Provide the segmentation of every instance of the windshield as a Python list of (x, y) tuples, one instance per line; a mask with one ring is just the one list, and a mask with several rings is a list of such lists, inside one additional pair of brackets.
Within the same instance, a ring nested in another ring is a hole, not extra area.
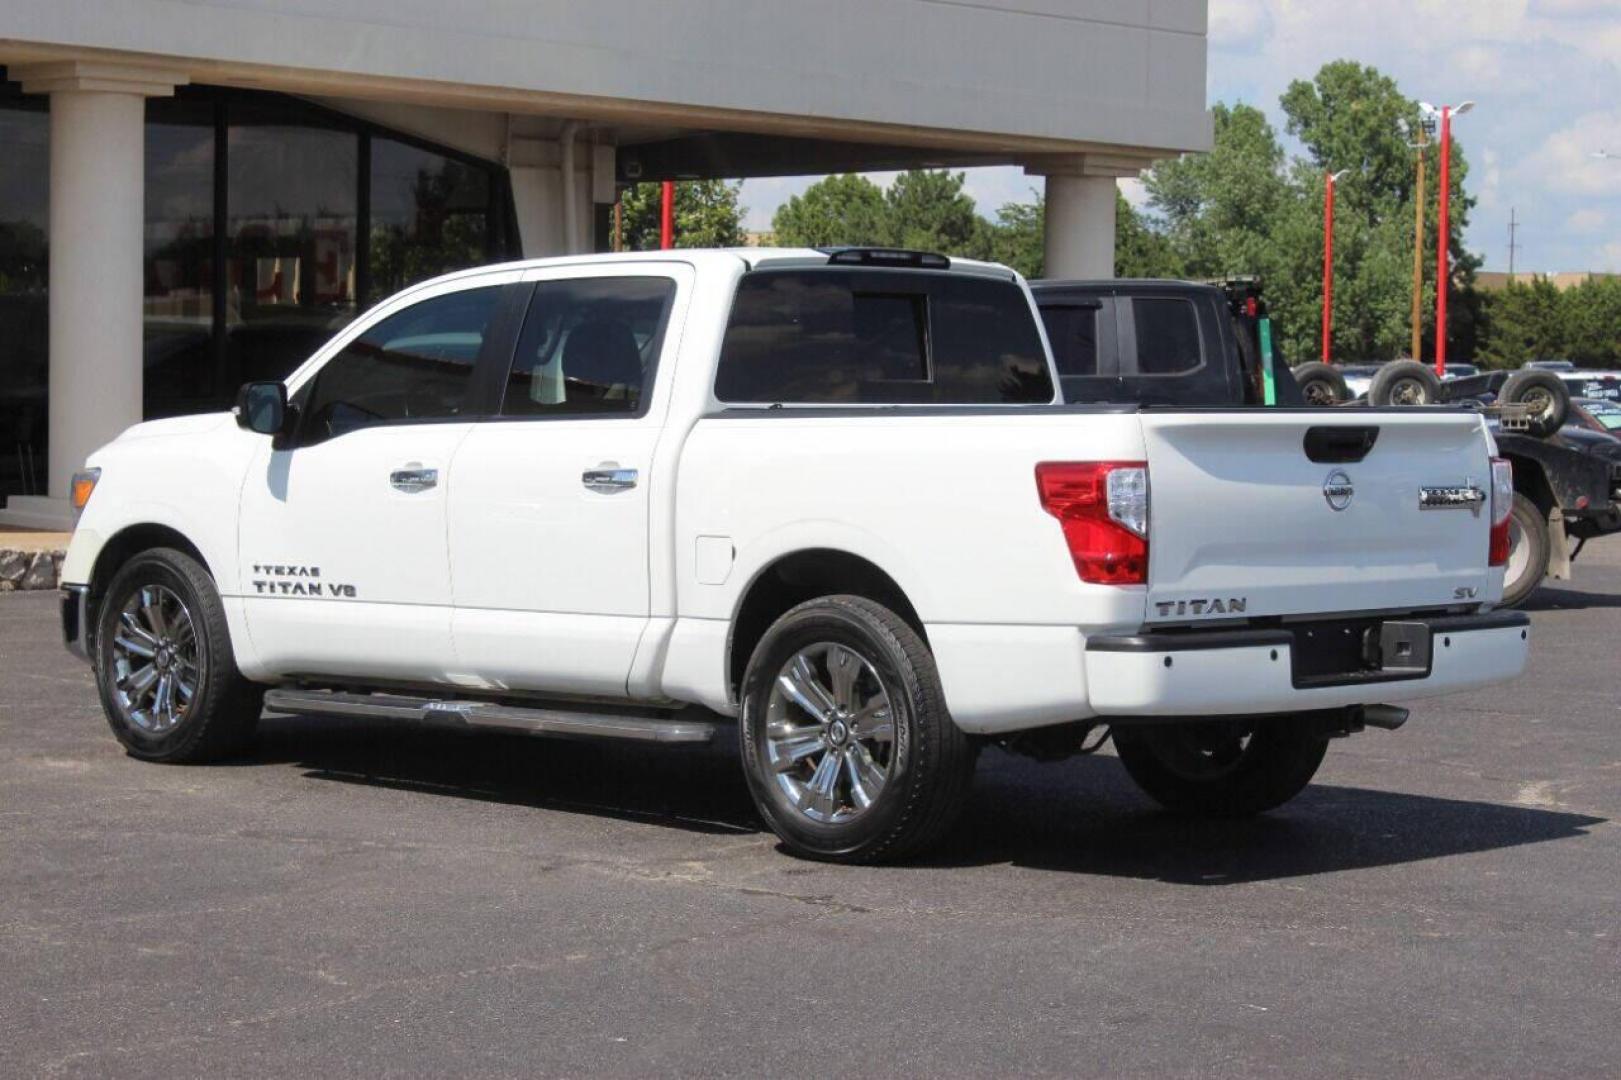
[(1588, 410), (1599, 424), (1607, 431), (1613, 431), (1621, 429), (1621, 407), (1613, 406), (1590, 406)]

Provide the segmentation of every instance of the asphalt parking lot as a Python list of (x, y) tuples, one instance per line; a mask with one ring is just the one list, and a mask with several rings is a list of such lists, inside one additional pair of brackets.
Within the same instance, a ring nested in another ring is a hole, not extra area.
[(856, 870), (798, 862), (780, 853), (753, 815), (730, 748), (674, 754), (351, 722), (266, 718), (253, 757), (213, 768), (156, 767), (125, 758), (103, 725), (89, 674), (58, 645), (54, 594), (0, 595), (0, 1075), (1006, 1075), (1010, 1074), (1596, 1076), (1621, 1072), (1621, 544), (1590, 547), (1573, 586), (1538, 594), (1531, 673), (1510, 687), (1419, 705), (1406, 729), (1336, 743), (1315, 786), (1284, 810), (1248, 823), (1186, 824), (1157, 813), (1107, 756), (1047, 765), (987, 752), (966, 822), (947, 851), (924, 865)]

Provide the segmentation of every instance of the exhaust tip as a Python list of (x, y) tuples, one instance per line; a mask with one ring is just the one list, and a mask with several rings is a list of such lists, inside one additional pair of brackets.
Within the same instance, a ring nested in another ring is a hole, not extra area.
[(1400, 728), (1406, 723), (1410, 714), (1408, 709), (1390, 705), (1366, 705), (1361, 708), (1361, 720), (1364, 725), (1392, 731)]

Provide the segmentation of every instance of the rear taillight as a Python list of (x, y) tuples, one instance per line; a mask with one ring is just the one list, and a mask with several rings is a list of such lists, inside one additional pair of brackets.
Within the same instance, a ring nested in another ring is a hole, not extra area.
[(1506, 566), (1510, 552), (1510, 522), (1514, 493), (1511, 461), (1503, 458), (1492, 458), (1491, 522), (1488, 565), (1492, 567)]
[(1042, 507), (1060, 521), (1068, 548), (1080, 579), (1087, 582), (1118, 585), (1146, 583), (1148, 566), (1149, 499), (1148, 472), (1145, 462), (1050, 462), (1037, 464), (1035, 474)]

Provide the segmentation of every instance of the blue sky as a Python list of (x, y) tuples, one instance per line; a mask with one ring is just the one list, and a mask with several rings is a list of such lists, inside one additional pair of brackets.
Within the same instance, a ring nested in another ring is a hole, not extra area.
[[(1472, 164), (1468, 188), (1476, 199), (1468, 239), (1490, 270), (1507, 268), (1509, 209), (1519, 219), (1517, 270), (1621, 272), (1621, 0), (1224, 0), (1210, 0), (1208, 100), (1256, 104), (1282, 129), (1277, 99), (1291, 79), (1309, 77), (1326, 61), (1344, 57), (1375, 66), (1398, 81), (1406, 94), (1435, 102), (1477, 101), (1476, 111), (1458, 120), (1453, 133)], [(1004, 202), (1026, 200), (1041, 180), (1011, 168), (969, 170), (969, 190), (987, 215)], [(774, 209), (813, 178), (748, 181), (743, 189), (750, 229), (767, 229)], [(1617, 154), (1616, 160), (1595, 159), (1590, 154), (1605, 148)], [(1127, 197), (1140, 202), (1140, 185), (1127, 183)]]

